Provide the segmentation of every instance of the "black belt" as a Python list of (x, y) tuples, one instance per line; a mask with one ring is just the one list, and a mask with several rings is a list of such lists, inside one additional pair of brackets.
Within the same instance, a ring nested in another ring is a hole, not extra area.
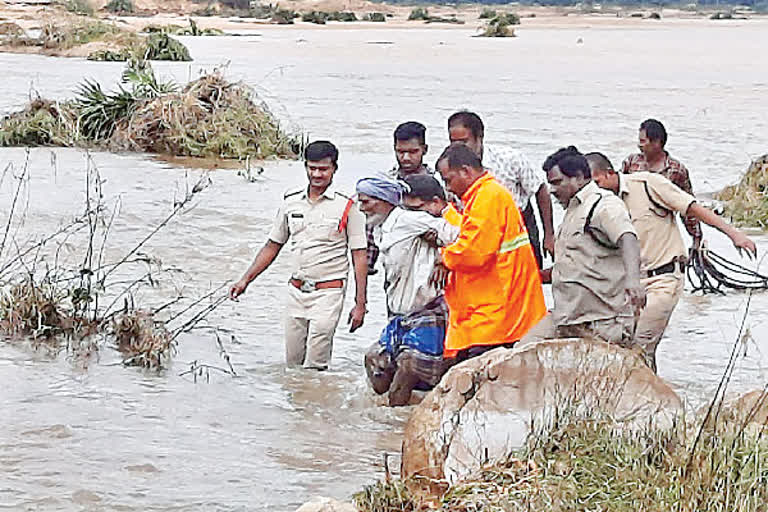
[(674, 260), (666, 264), (651, 270), (647, 270), (647, 276), (648, 278), (656, 276), (675, 272), (676, 268), (679, 268), (681, 272), (685, 272), (685, 263), (681, 261)]

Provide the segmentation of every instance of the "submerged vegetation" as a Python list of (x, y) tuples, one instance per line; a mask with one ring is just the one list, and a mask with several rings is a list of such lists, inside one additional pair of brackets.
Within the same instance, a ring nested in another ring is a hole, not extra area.
[[(19, 199), (29, 182), (28, 154), (23, 169), (8, 169), (17, 182), (8, 214), (5, 234), (0, 240), (0, 342), (29, 343), (36, 348), (44, 348), (55, 354), (64, 352), (73, 360), (85, 363), (93, 357), (98, 357), (104, 347), (109, 346), (118, 350), (123, 365), (155, 369), (166, 369), (176, 351), (179, 335), (200, 327), (200, 323), (226, 299), (220, 287), (200, 297), (186, 297), (182, 288), (174, 286), (173, 296), (159, 306), (135, 305), (143, 290), (161, 288), (166, 279), (172, 283), (173, 276), (184, 271), (170, 267), (142, 252), (144, 246), (197, 198), (212, 183), (205, 173), (174, 204), (172, 211), (134, 246), (112, 262), (107, 259), (110, 232), (120, 208), (119, 196), (112, 205), (104, 203), (103, 181), (89, 154), (87, 159), (84, 211), (69, 222), (35, 240), (17, 241), (14, 227), (23, 224), (26, 211)], [(215, 327), (214, 331), (221, 353), (226, 355)], [(235, 374), (227, 356), (228, 368), (218, 370)]]
[(729, 428), (707, 429), (699, 440), (679, 427), (670, 431), (621, 432), (611, 420), (569, 418), (565, 415), (557, 415), (549, 424), (530, 435), (527, 446), (503, 461), (486, 464), (472, 477), (451, 487), (441, 496), (425, 496), (418, 492), (419, 483), (388, 479), (368, 487), (354, 497), (360, 512), (388, 512), (440, 510), (454, 512), (548, 510), (552, 511), (599, 510), (607, 512), (635, 512), (641, 510), (664, 512), (715, 510), (749, 512), (764, 512), (768, 498), (768, 441), (758, 425), (757, 434)]
[(727, 187), (719, 193), (716, 197), (724, 203), (726, 215), (730, 217), (733, 223), (740, 226), (753, 226), (768, 230), (768, 153), (752, 162), (739, 184)]
[(98, 147), (107, 149), (162, 153), (177, 156), (209, 157), (234, 159), (297, 158), (303, 143), (301, 135), (289, 135), (282, 130), (279, 122), (249, 88), (240, 83), (229, 83), (219, 71), (205, 75), (181, 88), (173, 82), (159, 81), (147, 61), (133, 59), (129, 62), (117, 91), (106, 93), (98, 83), (86, 80), (81, 84), (76, 98), (66, 102), (54, 102), (38, 98), (34, 100), (22, 111), (7, 116), (0, 121), (0, 146), (41, 146)]

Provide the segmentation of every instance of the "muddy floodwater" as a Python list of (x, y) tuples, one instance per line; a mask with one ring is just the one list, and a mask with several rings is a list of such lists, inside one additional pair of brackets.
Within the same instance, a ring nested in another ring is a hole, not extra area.
[[(481, 39), (466, 29), (268, 29), (248, 37), (184, 38), (196, 60), (190, 64), (157, 63), (158, 73), (183, 81), (197, 76), (202, 68), (225, 67), (227, 75), (258, 87), (268, 101), (311, 135), (336, 141), (341, 153), (337, 183), (350, 189), (357, 178), (393, 165), (391, 132), (399, 121), (419, 120), (427, 124), (430, 164), (446, 143), (445, 120), (455, 110), (468, 107), (484, 116), (487, 142), (511, 144), (523, 150), (538, 167), (551, 151), (567, 144), (607, 153), (616, 163), (635, 148), (637, 126), (645, 117), (659, 117), (670, 131), (669, 150), (690, 167), (695, 190), (705, 196), (736, 180), (753, 156), (768, 152), (768, 76), (763, 45), (767, 22), (666, 22), (629, 28), (583, 28), (521, 29), (517, 39)], [(0, 510), (290, 511), (317, 494), (343, 499), (382, 475), (382, 454), (397, 454), (407, 410), (384, 409), (367, 388), (361, 363), (365, 348), (377, 337), (385, 318), (381, 273), (371, 280), (367, 324), (353, 336), (341, 327), (336, 338), (332, 370), (322, 374), (284, 369), (280, 317), (289, 264), (282, 256), (236, 303), (222, 305), (211, 319), (237, 335), (224, 340), (238, 377), (213, 373), (209, 382), (179, 375), (194, 361), (223, 365), (214, 339), (206, 331), (182, 336), (172, 369), (159, 373), (112, 365), (120, 358), (109, 349), (85, 368), (70, 360), (18, 344), (0, 343)], [(285, 189), (304, 183), (303, 166), (293, 163), (265, 163), (263, 173), (252, 183), (228, 169), (212, 172), (213, 185), (146, 247), (144, 251), (186, 272), (182, 282), (165, 280), (157, 291), (141, 293), (149, 301), (179, 285), (192, 294), (238, 278), (267, 234)], [(695, 409), (712, 393), (725, 366), (746, 305), (746, 294), (698, 297), (687, 291), (676, 312), (658, 354), (660, 372)], [(133, 246), (172, 209), (173, 200), (202, 172), (140, 155), (93, 153), (104, 182), (105, 201), (122, 201), (110, 238), (114, 255)], [(34, 149), (29, 156), (30, 179), (22, 195), (27, 218), (16, 234), (20, 241), (48, 232), (82, 211), (85, 155), (76, 149)], [(31, 86), (45, 97), (66, 99), (85, 76), (114, 85), (122, 64), (1, 54), (0, 113), (10, 112), (28, 100)], [(747, 321), (755, 340), (748, 343), (731, 385), (736, 392), (766, 384), (768, 296), (755, 295)], [(0, 187), (0, 223), (4, 228), (17, 182), (8, 174)], [(1, 149), (0, 169), (13, 161), (17, 175), (25, 158), (23, 149)], [(707, 229), (709, 245), (727, 256), (737, 257), (726, 237)], [(761, 255), (768, 251), (768, 238), (756, 236)]]

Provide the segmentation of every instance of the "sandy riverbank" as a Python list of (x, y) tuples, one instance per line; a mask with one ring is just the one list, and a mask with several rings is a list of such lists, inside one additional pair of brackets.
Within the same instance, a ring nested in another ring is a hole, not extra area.
[[(708, 19), (712, 11), (693, 11), (667, 8), (655, 10), (626, 7), (609, 7), (587, 13), (580, 8), (506, 5), (494, 7), (499, 10), (518, 13), (522, 19), (520, 30), (527, 28), (632, 27), (658, 28), (659, 26), (701, 23), (713, 25), (747, 23), (766, 17), (752, 14), (746, 15), (752, 19), (715, 21)], [(454, 30), (478, 29), (484, 25), (484, 20), (478, 19), (480, 12), (490, 6), (477, 4), (454, 6), (426, 4), (432, 16), (454, 17), (465, 24), (429, 23), (407, 20), (413, 6), (391, 5), (363, 0), (290, 0), (280, 3), (281, 7), (299, 12), (318, 11), (353, 11), (359, 16), (372, 12), (382, 12), (388, 16), (386, 23), (358, 22), (330, 22), (322, 26), (296, 20), (295, 25), (318, 30), (334, 30), (376, 28)], [(148, 25), (185, 24), (189, 18), (193, 18), (201, 29), (213, 28), (232, 33), (249, 33), (266, 30), (281, 30), (284, 26), (272, 24), (264, 20), (229, 16), (225, 10), (220, 16), (194, 16), (204, 5), (186, 0), (135, 0), (137, 14), (129, 16), (116, 16), (104, 10), (105, 0), (94, 0), (95, 18), (113, 22), (120, 28), (138, 32)], [(27, 32), (34, 32), (51, 23), (65, 25), (90, 19), (69, 13), (61, 6), (50, 3), (30, 3), (0, 1), (0, 24), (14, 23)], [(0, 52), (33, 53), (70, 57), (84, 57), (93, 51), (109, 47), (103, 43), (96, 42), (64, 50), (30, 46), (0, 46)], [(652, 12), (658, 12), (663, 19), (648, 19)]]

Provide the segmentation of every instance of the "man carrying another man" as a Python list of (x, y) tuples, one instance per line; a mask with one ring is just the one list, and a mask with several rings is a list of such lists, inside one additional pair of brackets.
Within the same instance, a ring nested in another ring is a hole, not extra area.
[[(429, 232), (435, 232), (437, 245), (444, 246), (453, 242), (458, 234), (458, 228), (449, 224), (439, 216), (446, 203), (444, 190), (434, 177), (426, 175), (406, 176), (404, 184), (377, 178), (364, 178), (357, 183), (357, 191), (361, 210), (365, 213), (368, 225), (373, 227), (376, 244), (380, 248), (385, 274), (385, 291), (390, 322), (379, 341), (370, 348), (365, 357), (366, 371), (375, 391), (380, 394), (389, 391), (390, 406), (407, 405), (413, 388), (430, 389), (438, 383), (446, 368), (443, 358), (443, 344), (448, 314), (442, 292), (430, 282), (430, 274), (437, 256), (437, 249), (428, 243), (423, 236)], [(400, 205), (404, 202), (419, 206), (426, 211), (405, 210)]]
[(594, 181), (601, 187), (610, 191), (623, 201), (627, 208), (638, 237), (640, 245), (642, 283), (646, 292), (647, 302), (639, 318), (633, 346), (640, 347), (649, 366), (656, 372), (656, 349), (682, 293), (684, 282), (684, 270), (686, 259), (686, 250), (676, 220), (676, 214), (703, 222), (718, 229), (729, 237), (737, 249), (746, 249), (749, 256), (756, 256), (756, 245), (740, 231), (729, 225), (714, 213), (698, 204), (694, 196), (684, 191), (661, 174), (646, 172), (627, 174), (617, 174), (607, 157), (600, 153), (590, 153), (586, 155)]

